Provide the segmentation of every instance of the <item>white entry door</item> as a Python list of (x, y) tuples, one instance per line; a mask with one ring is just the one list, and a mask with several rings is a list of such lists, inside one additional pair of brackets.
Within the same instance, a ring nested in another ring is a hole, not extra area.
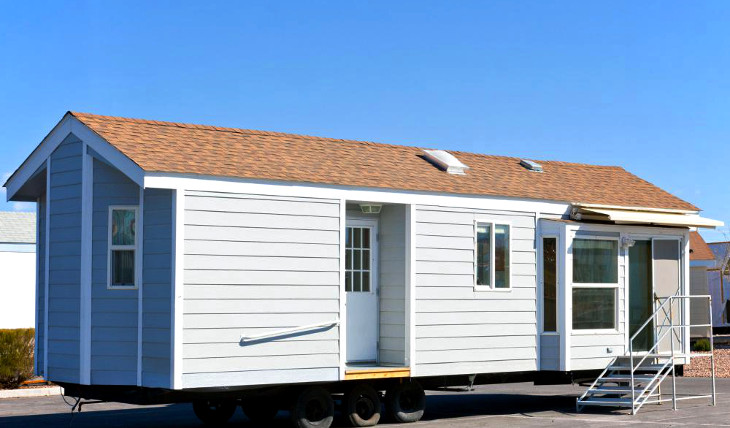
[(377, 290), (378, 286), (377, 269), (377, 220), (353, 220), (347, 222), (346, 233), (345, 278), (347, 324), (347, 362), (375, 362), (377, 358), (378, 326), (378, 297)]

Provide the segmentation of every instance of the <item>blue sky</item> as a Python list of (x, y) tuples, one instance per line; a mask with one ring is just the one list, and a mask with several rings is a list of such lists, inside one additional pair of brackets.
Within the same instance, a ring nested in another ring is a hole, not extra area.
[[(725, 166), (730, 157), (730, 2), (613, 1), (609, 2), (512, 1), (224, 2), (189, 2), (80, 1), (74, 2), (5, 2), (0, 24), (0, 175), (11, 173), (67, 110), (300, 133), (544, 159), (619, 165), (701, 207), (705, 215), (730, 223)], [(29, 209), (29, 205), (5, 203), (3, 196), (0, 210)], [(724, 232), (703, 232), (708, 240), (724, 239)]]

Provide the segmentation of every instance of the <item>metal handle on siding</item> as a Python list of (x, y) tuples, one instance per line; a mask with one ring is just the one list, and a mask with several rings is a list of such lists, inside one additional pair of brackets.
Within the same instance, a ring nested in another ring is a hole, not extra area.
[(279, 336), (301, 332), (325, 327), (336, 326), (340, 324), (340, 320), (338, 319), (327, 322), (307, 325), (286, 329), (276, 331), (262, 334), (249, 336), (241, 335), (240, 342), (247, 342), (259, 340), (272, 337)]

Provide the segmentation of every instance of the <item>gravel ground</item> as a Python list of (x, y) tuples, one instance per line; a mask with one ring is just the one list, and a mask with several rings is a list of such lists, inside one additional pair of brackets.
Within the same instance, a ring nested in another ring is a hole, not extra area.
[[(693, 357), (690, 364), (684, 366), (684, 377), (709, 377), (711, 374), (711, 359), (707, 356), (699, 356), (697, 357)], [(715, 362), (715, 375), (719, 378), (730, 378), (730, 346), (724, 345), (720, 346), (716, 346), (714, 350)]]

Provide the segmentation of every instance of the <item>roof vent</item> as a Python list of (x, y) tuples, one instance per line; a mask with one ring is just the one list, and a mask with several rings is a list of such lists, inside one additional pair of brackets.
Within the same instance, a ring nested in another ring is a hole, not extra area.
[(438, 167), (444, 170), (450, 174), (465, 175), (465, 171), (470, 168), (464, 164), (451, 154), (443, 150), (424, 150), (425, 156), (426, 159)]
[(536, 162), (529, 160), (522, 159), (521, 161), (520, 159), (520, 165), (531, 171), (539, 172), (543, 172), (543, 170), (542, 165)]

